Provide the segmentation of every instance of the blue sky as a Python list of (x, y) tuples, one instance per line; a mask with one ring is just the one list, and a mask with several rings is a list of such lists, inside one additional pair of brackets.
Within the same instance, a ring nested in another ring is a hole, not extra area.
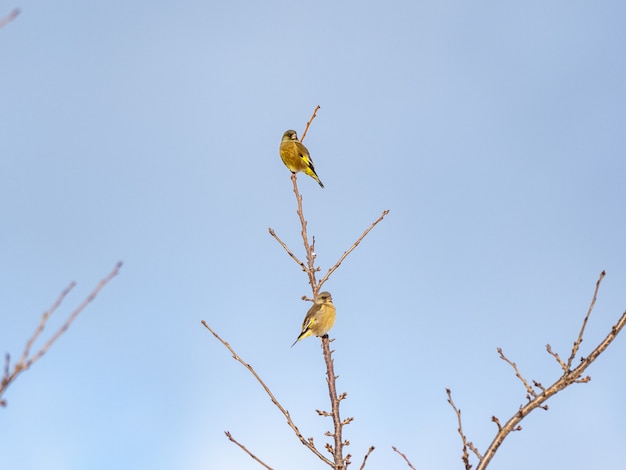
[[(203, 318), (255, 367), (304, 432), (322, 445), (331, 423), (313, 410), (328, 408), (319, 340), (309, 338), (290, 349), (308, 306), (299, 297), (310, 294), (305, 275), (266, 231), (269, 226), (301, 257), (302, 249), (289, 173), (277, 153), (285, 129), (302, 131), (316, 105), (322, 106), (305, 140), (325, 189), (306, 176), (298, 177), (310, 233), (316, 237), (317, 260), (323, 274), (385, 208), (392, 210), (324, 286), (332, 293), (339, 316), (332, 332), (339, 391), (349, 392), (341, 413), (356, 418), (344, 431), (356, 469), (370, 444), (377, 446), (366, 468), (407, 469), (390, 446), (400, 447), (419, 469), (463, 468), (455, 416), (446, 401), (445, 387), (451, 387), (469, 438), (483, 451), (495, 433), (491, 415), (506, 421), (525, 400), (523, 387), (495, 350), (500, 346), (526, 376), (548, 385), (561, 371), (544, 349), (547, 342), (564, 357), (569, 353), (602, 270), (608, 271), (581, 352), (585, 356), (606, 334), (626, 307), (625, 127), (626, 123), (626, 6), (621, 2), (382, 2), (366, 6), (361, 2), (76, 2), (62, 1), (33, 4), (2, 3), (1, 12), (20, 6), (22, 15), (0, 30), (2, 101), (0, 116), (0, 351), (18, 357), (42, 314), (72, 279), (79, 283), (48, 326), (52, 332), (120, 259), (123, 269), (46, 356), (7, 390), (8, 407), (0, 411), (0, 469), (260, 468), (223, 436), (226, 429), (274, 468), (320, 469), (320, 462), (301, 445), (255, 381), (199, 323)], [(534, 412), (504, 444), (489, 468), (623, 468), (626, 339), (620, 337), (590, 369), (591, 383), (570, 388), (553, 399), (548, 412)]]

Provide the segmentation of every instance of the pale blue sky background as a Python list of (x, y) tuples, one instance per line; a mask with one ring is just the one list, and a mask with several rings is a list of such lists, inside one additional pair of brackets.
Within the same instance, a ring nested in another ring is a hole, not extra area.
[[(567, 357), (587, 308), (600, 271), (608, 271), (581, 352), (587, 354), (626, 308), (626, 5), (620, 1), (434, 2), (160, 2), (58, 2), (1, 3), (2, 13), (21, 6), (23, 14), (0, 31), (1, 82), (0, 131), (0, 352), (18, 356), (41, 316), (71, 279), (80, 283), (49, 325), (55, 328), (120, 259), (125, 267), (51, 351), (7, 391), (8, 408), (0, 410), (0, 469), (252, 469), (260, 467), (223, 436), (226, 429), (276, 469), (319, 469), (323, 465), (300, 444), (253, 378), (199, 323), (205, 318), (261, 374), (304, 432), (322, 447), (331, 422), (313, 411), (329, 408), (319, 339), (307, 339), (290, 350), (308, 306), (298, 298), (310, 293), (305, 276), (266, 231), (271, 226), (300, 257), (302, 252), (289, 173), (278, 157), (279, 137), (290, 127), (301, 133), (316, 104), (322, 107), (305, 140), (326, 189), (305, 177), (299, 177), (310, 234), (316, 235), (318, 259), (323, 274), (385, 208), (392, 210), (324, 286), (334, 297), (339, 317), (332, 333), (339, 390), (349, 392), (341, 412), (356, 419), (345, 430), (356, 469), (370, 444), (377, 446), (366, 468), (407, 469), (390, 447), (396, 445), (421, 469), (463, 468), (456, 419), (446, 401), (445, 387), (451, 387), (469, 438), (483, 451), (495, 433), (492, 414), (506, 421), (525, 400), (522, 385), (495, 352), (499, 345), (528, 377), (549, 385), (561, 370), (544, 349), (546, 342)], [(623, 469), (626, 337), (620, 337), (589, 371), (593, 381), (570, 388), (550, 402), (550, 411), (532, 414), (504, 444), (490, 468), (512, 470), (532, 468)]]

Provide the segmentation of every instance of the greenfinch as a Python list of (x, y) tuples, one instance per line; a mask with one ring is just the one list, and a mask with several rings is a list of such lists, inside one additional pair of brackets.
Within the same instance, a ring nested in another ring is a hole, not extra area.
[(296, 131), (292, 130), (287, 130), (283, 135), (279, 150), (282, 161), (292, 173), (303, 172), (314, 179), (323, 188), (325, 188), (315, 171), (313, 163), (308, 150), (298, 139)]
[(314, 301), (314, 305), (310, 308), (305, 317), (302, 326), (302, 330), (295, 342), (290, 346), (292, 347), (302, 339), (312, 335), (321, 336), (325, 335), (334, 325), (336, 317), (336, 309), (332, 301), (332, 295), (328, 292), (321, 292)]

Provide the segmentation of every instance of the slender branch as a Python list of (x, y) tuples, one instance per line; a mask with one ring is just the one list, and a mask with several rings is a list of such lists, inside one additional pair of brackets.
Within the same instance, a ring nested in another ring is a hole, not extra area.
[(535, 397), (537, 396), (537, 392), (535, 392), (533, 388), (529, 385), (528, 381), (522, 376), (518, 369), (516, 364), (507, 358), (504, 354), (501, 348), (497, 347), (497, 352), (499, 353), (499, 357), (506, 362), (511, 365), (515, 372), (516, 376), (524, 385), (528, 394), (530, 400), (530, 396)]
[(582, 325), (577, 339), (574, 343), (572, 349), (571, 354), (567, 362), (567, 369), (570, 369), (577, 352), (583, 340), (583, 336), (588, 320), (595, 305), (599, 288), (602, 281), (606, 274), (607, 273), (603, 270), (600, 275), (595, 287), (593, 297)]
[(235, 443), (238, 446), (243, 450), (253, 459), (269, 470), (273, 470), (271, 467), (266, 464), (253, 454), (242, 444), (232, 437), (231, 433), (225, 430), (225, 434), (231, 442)]
[[(19, 374), (28, 369), (45, 354), (47, 353), (50, 348), (70, 326), (76, 318), (108, 283), (114, 277), (119, 273), (122, 264), (120, 261), (109, 274), (103, 279), (99, 283), (74, 311), (72, 312), (64, 323), (41, 348), (35, 354), (31, 356), (31, 350), (35, 342), (43, 331), (49, 318), (58, 308), (77, 283), (73, 282), (62, 292), (50, 309), (44, 312), (36, 329), (32, 336), (28, 340), (23, 353), (18, 362), (15, 364), (12, 373), (10, 370), (10, 355), (6, 354), (6, 359), (3, 377), (0, 386), (0, 398), (11, 383), (16, 379)], [(0, 399), (0, 406), (5, 406), (6, 402)]]
[(313, 292), (313, 297), (315, 298), (319, 291), (320, 286), (317, 285), (315, 273), (317, 270), (314, 265), (316, 256), (314, 249), (314, 237), (311, 243), (309, 243), (307, 232), (307, 222), (303, 214), (302, 197), (299, 192), (297, 184), (296, 174), (292, 174), (291, 178), (293, 185), (293, 189), (297, 202), (297, 212), (301, 225), (301, 235), (302, 237), (307, 259), (307, 267), (306, 272), (309, 278), (309, 284), (311, 285)]
[(331, 405), (331, 413), (333, 421), (333, 431), (326, 434), (334, 438), (334, 447), (331, 446), (335, 464), (335, 470), (342, 470), (347, 468), (347, 458), (343, 459), (343, 447), (346, 443), (342, 440), (342, 431), (344, 423), (340, 418), (339, 407), (339, 402), (348, 395), (344, 392), (338, 398), (336, 390), (336, 377), (334, 371), (334, 362), (332, 358), (332, 353), (329, 346), (330, 340), (326, 334), (321, 339), (323, 353), (327, 369), (327, 381)]
[(213, 330), (210, 327), (205, 320), (200, 321), (213, 335), (213, 336), (229, 350), (233, 358), (245, 367), (255, 378), (263, 388), (273, 403), (281, 412), (285, 417), (288, 424), (294, 432), (302, 444), (308, 448), (323, 461), (328, 465), (332, 467), (333, 463), (317, 450), (317, 449), (313, 444), (313, 439), (305, 439), (291, 418), (289, 413), (280, 403), (275, 397), (269, 388), (259, 376), (251, 365), (247, 363), (240, 357), (238, 355), (229, 344), (225, 341)]
[[(585, 371), (609, 346), (626, 324), (626, 310), (607, 335), (587, 357), (582, 359), (579, 365), (572, 370), (564, 370), (563, 375), (547, 388), (536, 382), (535, 386), (541, 389), (541, 393), (534, 393), (533, 397), (527, 404), (523, 406), (502, 426), (498, 423), (499, 430), (483, 456), (479, 461), (476, 470), (485, 470), (489, 463), (506, 437), (512, 432), (522, 428), (519, 424), (524, 417), (537, 408), (547, 409), (546, 401), (562, 390), (574, 383), (585, 383), (590, 380), (590, 376), (582, 377)], [(572, 350), (572, 358), (576, 355), (579, 346), (582, 342), (584, 330), (595, 303), (599, 285), (605, 274), (603, 270), (597, 283), (590, 309), (585, 317), (581, 330)], [(548, 350), (555, 358), (559, 355)], [(528, 391), (528, 383), (524, 381)]]
[(308, 239), (307, 228), (307, 222), (303, 214), (302, 197), (298, 190), (296, 174), (292, 174), (291, 178), (293, 185), (293, 190), (296, 197), (297, 205), (297, 212), (301, 225), (301, 233), (307, 261), (306, 265), (297, 257), (293, 253), (281, 239), (276, 234), (272, 228), (268, 228), (270, 235), (275, 238), (288, 254), (302, 269), (307, 275), (313, 291), (313, 298), (317, 296), (321, 284), (317, 285), (316, 277), (315, 273), (320, 269), (314, 266), (316, 255), (314, 251), (314, 247), (315, 239), (310, 243)]
[(333, 267), (329, 269), (325, 276), (320, 280), (318, 288), (320, 288), (327, 281), (330, 276), (341, 264), (345, 259), (360, 243), (367, 235), (378, 223), (382, 221), (385, 216), (389, 214), (390, 210), (385, 210), (378, 219), (371, 224), (362, 234), (352, 246), (346, 251), (343, 254)]
[(364, 457), (361, 465), (359, 469), (359, 470), (363, 470), (366, 464), (366, 462), (370, 454), (374, 451), (375, 447), (373, 446), (371, 446), (368, 450)]
[(320, 108), (320, 107), (321, 106), (317, 105), (310, 119), (307, 123), (305, 127), (305, 129), (301, 136), (300, 141), (302, 142), (304, 139), (313, 120), (315, 119), (317, 112)]
[(458, 426), (457, 430), (462, 440), (463, 446), (462, 460), (464, 463), (466, 470), (470, 470), (472, 466), (469, 464), (469, 458), (468, 447), (477, 455), (480, 461), (481, 457), (479, 451), (469, 443), (462, 429), (461, 410), (457, 408), (452, 399), (451, 392), (450, 388), (445, 390), (448, 396), (448, 402), (451, 406), (455, 412), (457, 416)]
[(271, 236), (275, 238), (278, 242), (286, 251), (293, 260), (300, 266), (305, 273), (307, 269), (304, 263), (298, 259), (288, 247), (276, 234), (274, 230), (270, 227), (269, 226), (268, 230)]
[(547, 344), (546, 347), (547, 352), (555, 358), (555, 359), (559, 364), (565, 373), (569, 372), (569, 368), (568, 365), (563, 362), (558, 354), (552, 350), (550, 344)]
[(4, 27), (6, 25), (12, 21), (20, 14), (20, 8), (16, 8), (12, 11), (6, 16), (4, 18), (0, 19), (0, 28)]
[(392, 449), (402, 457), (410, 468), (413, 470), (417, 470), (415, 468), (409, 460), (404, 453), (400, 452), (395, 446), (392, 446)]
[(34, 343), (43, 331), (50, 316), (53, 313), (58, 309), (66, 297), (76, 285), (76, 282), (72, 281), (67, 288), (64, 289), (55, 302), (46, 312), (44, 312), (34, 333), (28, 341), (24, 350), (22, 356), (18, 362), (18, 364), (22, 364), (27, 365), (27, 360), (30, 355), (30, 351)]

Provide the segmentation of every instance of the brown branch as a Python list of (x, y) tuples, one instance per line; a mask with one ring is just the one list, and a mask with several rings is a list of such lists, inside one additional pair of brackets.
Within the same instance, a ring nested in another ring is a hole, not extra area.
[(330, 276), (341, 264), (345, 259), (360, 243), (367, 235), (378, 223), (382, 221), (385, 216), (389, 214), (390, 210), (385, 210), (378, 219), (371, 224), (362, 234), (352, 246), (346, 251), (342, 255), (332, 268), (330, 268), (324, 277), (319, 281), (318, 289), (327, 281)]
[(320, 287), (317, 283), (315, 274), (319, 269), (314, 266), (316, 255), (314, 251), (314, 246), (315, 240), (309, 243), (307, 231), (307, 222), (304, 217), (302, 203), (302, 197), (298, 190), (296, 174), (292, 174), (291, 178), (293, 185), (293, 189), (297, 202), (297, 212), (301, 225), (301, 234), (306, 255), (307, 262), (306, 266), (299, 258), (298, 259), (282, 240), (278, 237), (273, 229), (269, 228), (269, 232), (281, 245), (289, 255), (302, 269), (307, 275), (313, 291), (313, 299), (317, 296)]
[(412, 470), (416, 470), (415, 468), (409, 460), (404, 453), (400, 452), (395, 446), (392, 446), (392, 449), (397, 453), (404, 459), (407, 464)]
[(298, 259), (288, 247), (276, 234), (274, 230), (270, 227), (268, 227), (268, 230), (271, 236), (275, 238), (278, 242), (285, 250), (292, 259), (300, 266), (305, 273), (307, 269), (304, 263)]
[(503, 353), (502, 349), (498, 347), (497, 352), (499, 353), (499, 357), (506, 362), (511, 365), (515, 372), (516, 377), (521, 380), (525, 387), (528, 394), (530, 401), (530, 396), (534, 397), (538, 396), (534, 389), (530, 386), (528, 382), (520, 373), (518, 369), (516, 364), (508, 359)]
[(292, 174), (291, 178), (293, 183), (293, 189), (297, 202), (297, 212), (301, 225), (301, 235), (302, 237), (307, 259), (307, 269), (305, 270), (309, 278), (309, 284), (311, 285), (313, 292), (313, 298), (316, 298), (319, 291), (320, 286), (317, 285), (315, 274), (317, 270), (314, 265), (316, 256), (314, 249), (315, 240), (313, 239), (311, 243), (309, 243), (307, 231), (307, 222), (303, 214), (302, 197), (299, 192), (297, 184), (296, 174)]
[(200, 321), (213, 335), (213, 336), (229, 350), (233, 358), (245, 367), (255, 378), (263, 388), (273, 403), (281, 412), (285, 417), (288, 424), (294, 432), (302, 444), (308, 448), (323, 461), (328, 465), (332, 467), (333, 463), (317, 450), (313, 443), (313, 438), (305, 439), (291, 418), (289, 413), (279, 402), (268, 387), (256, 372), (252, 366), (239, 357), (230, 345), (225, 341), (214, 331), (208, 325), (205, 320)]
[(462, 440), (463, 445), (463, 449), (462, 460), (464, 463), (466, 470), (470, 470), (472, 466), (469, 462), (469, 457), (468, 448), (473, 451), (480, 460), (482, 458), (480, 454), (476, 448), (470, 443), (468, 443), (467, 439), (464, 433), (463, 434), (461, 415), (461, 410), (457, 408), (452, 399), (451, 390), (446, 388), (446, 392), (448, 396), (448, 402), (451, 406), (455, 412), (457, 416), (458, 426), (457, 430)]
[(250, 457), (269, 470), (273, 470), (273, 469), (262, 461), (248, 450), (245, 446), (234, 439), (230, 433), (231, 432), (225, 431), (225, 434), (230, 441), (234, 443), (247, 453)]
[(567, 362), (567, 370), (571, 369), (572, 364), (578, 350), (583, 340), (583, 336), (588, 320), (595, 305), (599, 288), (602, 281), (606, 274), (606, 272), (602, 271), (596, 284), (594, 292), (593, 297), (582, 325), (577, 339), (574, 343), (572, 349), (571, 354)]
[(559, 353), (554, 352), (551, 347), (550, 344), (547, 344), (546, 347), (547, 352), (554, 357), (556, 361), (557, 361), (565, 373), (569, 372), (569, 368), (568, 365), (563, 362), (558, 354)]
[[(326, 334), (321, 338), (322, 348), (327, 370), (327, 381), (331, 406), (331, 413), (333, 421), (333, 431), (326, 434), (334, 438), (334, 447), (330, 445), (334, 459), (334, 470), (343, 470), (347, 468), (347, 458), (343, 459), (343, 447), (345, 443), (342, 439), (342, 431), (344, 423), (341, 421), (339, 410), (339, 404), (341, 400), (337, 395), (336, 388), (336, 377), (334, 371), (334, 362), (332, 358), (332, 353), (329, 346), (330, 340)], [(342, 400), (347, 394), (342, 394)]]
[(368, 450), (364, 457), (361, 465), (359, 469), (359, 470), (363, 470), (366, 464), (366, 462), (370, 454), (374, 451), (375, 447), (373, 446), (371, 446)]
[(19, 8), (15, 8), (14, 10), (10, 12), (7, 16), (1, 19), (0, 20), (0, 28), (1, 28), (5, 26), (12, 21), (20, 14), (20, 10)]
[[(30, 355), (30, 351), (34, 343), (43, 331), (51, 314), (55, 312), (62, 303), (65, 298), (76, 285), (76, 282), (72, 281), (66, 289), (64, 289), (55, 302), (42, 316), (36, 330), (28, 341), (21, 357), (17, 364), (23, 364), (28, 367), (28, 358)], [(30, 361), (31, 365), (32, 361)]]
[(315, 119), (317, 112), (320, 108), (320, 107), (321, 106), (317, 105), (310, 119), (307, 123), (305, 127), (305, 129), (301, 136), (300, 141), (301, 142), (303, 141), (313, 120)]
[[(626, 324), (626, 312), (624, 312), (608, 334), (586, 358), (582, 359), (580, 364), (572, 370), (568, 370), (550, 386), (545, 388), (540, 384), (534, 384), (542, 390), (540, 394), (535, 393), (534, 398), (516, 412), (499, 430), (483, 456), (479, 461), (476, 470), (484, 470), (491, 460), (506, 437), (512, 432), (521, 429), (520, 423), (522, 419), (535, 409), (540, 408), (547, 410), (546, 401), (562, 390), (574, 383), (585, 383), (590, 380), (590, 376), (582, 377), (585, 371), (609, 346)], [(597, 283), (590, 309), (585, 318), (578, 338), (574, 344), (573, 353), (574, 357), (582, 340), (582, 335), (596, 299), (599, 284), (605, 274), (603, 270)]]
[[(15, 364), (12, 373), (10, 370), (10, 355), (6, 354), (6, 359), (3, 377), (0, 386), (0, 398), (11, 383), (16, 379), (19, 374), (28, 369), (45, 354), (58, 339), (70, 326), (76, 318), (95, 298), (104, 286), (114, 277), (119, 273), (122, 264), (120, 261), (114, 268), (93, 290), (83, 301), (69, 316), (65, 322), (37, 352), (31, 356), (31, 350), (35, 342), (43, 331), (50, 316), (57, 310), (76, 283), (72, 282), (60, 295), (50, 309), (44, 312), (36, 329), (32, 336), (28, 340), (23, 353), (19, 361)], [(6, 402), (0, 399), (0, 405), (5, 406)]]

